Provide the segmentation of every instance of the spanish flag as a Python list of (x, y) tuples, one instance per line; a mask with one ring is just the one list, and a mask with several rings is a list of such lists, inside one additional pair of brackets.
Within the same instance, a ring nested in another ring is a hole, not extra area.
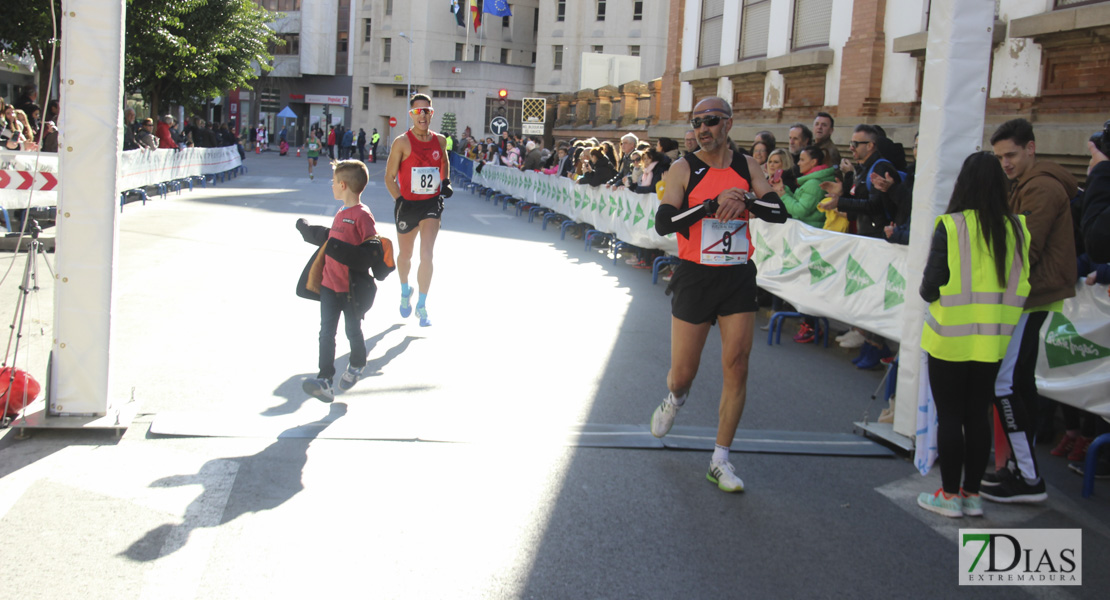
[(481, 23), (481, 15), (482, 11), (481, 0), (470, 0), (470, 8), (472, 15), (473, 27), (476, 32)]

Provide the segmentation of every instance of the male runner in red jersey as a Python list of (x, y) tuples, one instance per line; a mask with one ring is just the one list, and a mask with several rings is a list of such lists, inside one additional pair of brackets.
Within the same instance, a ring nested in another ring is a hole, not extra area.
[(711, 96), (696, 104), (691, 121), (700, 149), (674, 162), (666, 174), (664, 195), (655, 220), (658, 234), (678, 233), (680, 263), (667, 290), (672, 294), (671, 367), (666, 380), (670, 392), (651, 418), (651, 431), (657, 438), (667, 435), (698, 371), (702, 350), (713, 322), (718, 322), (722, 343), (723, 388), (721, 393), (716, 446), (706, 478), (725, 492), (743, 492), (744, 485), (727, 456), (745, 406), (749, 356), (753, 340), (754, 314), (757, 309), (756, 267), (748, 255), (752, 244), (747, 224), (751, 215), (776, 223), (785, 222), (788, 212), (765, 178), (755, 159), (730, 150), (728, 134), (732, 126), (732, 110), (727, 100)]
[(385, 175), (386, 186), (395, 201), (395, 220), (399, 241), (399, 254), (397, 258), (397, 269), (402, 285), (400, 315), (406, 318), (413, 312), (410, 302), (413, 290), (408, 283), (416, 237), (420, 236), (420, 263), (417, 273), (419, 293), (416, 311), (421, 327), (431, 326), (425, 304), (433, 273), (433, 247), (439, 230), (444, 200), (453, 194), (449, 179), (449, 164), (444, 136), (428, 129), (435, 110), (431, 107), (431, 100), (426, 94), (414, 94), (410, 101), (410, 112), (414, 126), (393, 141), (387, 163)]

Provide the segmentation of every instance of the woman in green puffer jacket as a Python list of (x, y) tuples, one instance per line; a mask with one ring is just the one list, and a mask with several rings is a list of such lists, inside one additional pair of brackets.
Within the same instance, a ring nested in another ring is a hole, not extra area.
[(826, 195), (820, 187), (821, 183), (835, 181), (835, 166), (825, 166), (825, 153), (819, 146), (811, 145), (802, 150), (799, 156), (798, 167), (799, 175), (797, 188), (792, 191), (780, 182), (772, 182), (772, 186), (781, 198), (790, 216), (816, 228), (822, 228), (826, 219), (825, 214), (818, 210), (817, 205)]

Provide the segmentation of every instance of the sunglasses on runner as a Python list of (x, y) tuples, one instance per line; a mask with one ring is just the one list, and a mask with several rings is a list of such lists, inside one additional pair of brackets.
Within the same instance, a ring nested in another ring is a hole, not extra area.
[(418, 107), (410, 110), (410, 114), (415, 117), (422, 113), (426, 114), (430, 116), (434, 114), (434, 109), (431, 107)]
[(719, 124), (724, 117), (720, 116), (708, 116), (706, 117), (694, 117), (690, 122), (693, 129), (698, 129), (703, 124), (709, 127), (713, 127)]

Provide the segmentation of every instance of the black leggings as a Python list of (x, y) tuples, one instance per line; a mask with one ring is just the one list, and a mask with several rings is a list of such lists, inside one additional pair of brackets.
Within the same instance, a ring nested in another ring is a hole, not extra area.
[(966, 362), (950, 362), (928, 355), (930, 383), (938, 416), (938, 453), (944, 492), (951, 495), (959, 492), (961, 476), (963, 477), (963, 489), (969, 493), (979, 493), (981, 479), (986, 469), (991, 445), (991, 424), (989, 420), (988, 408), (994, 400), (994, 386), (1000, 363)]

